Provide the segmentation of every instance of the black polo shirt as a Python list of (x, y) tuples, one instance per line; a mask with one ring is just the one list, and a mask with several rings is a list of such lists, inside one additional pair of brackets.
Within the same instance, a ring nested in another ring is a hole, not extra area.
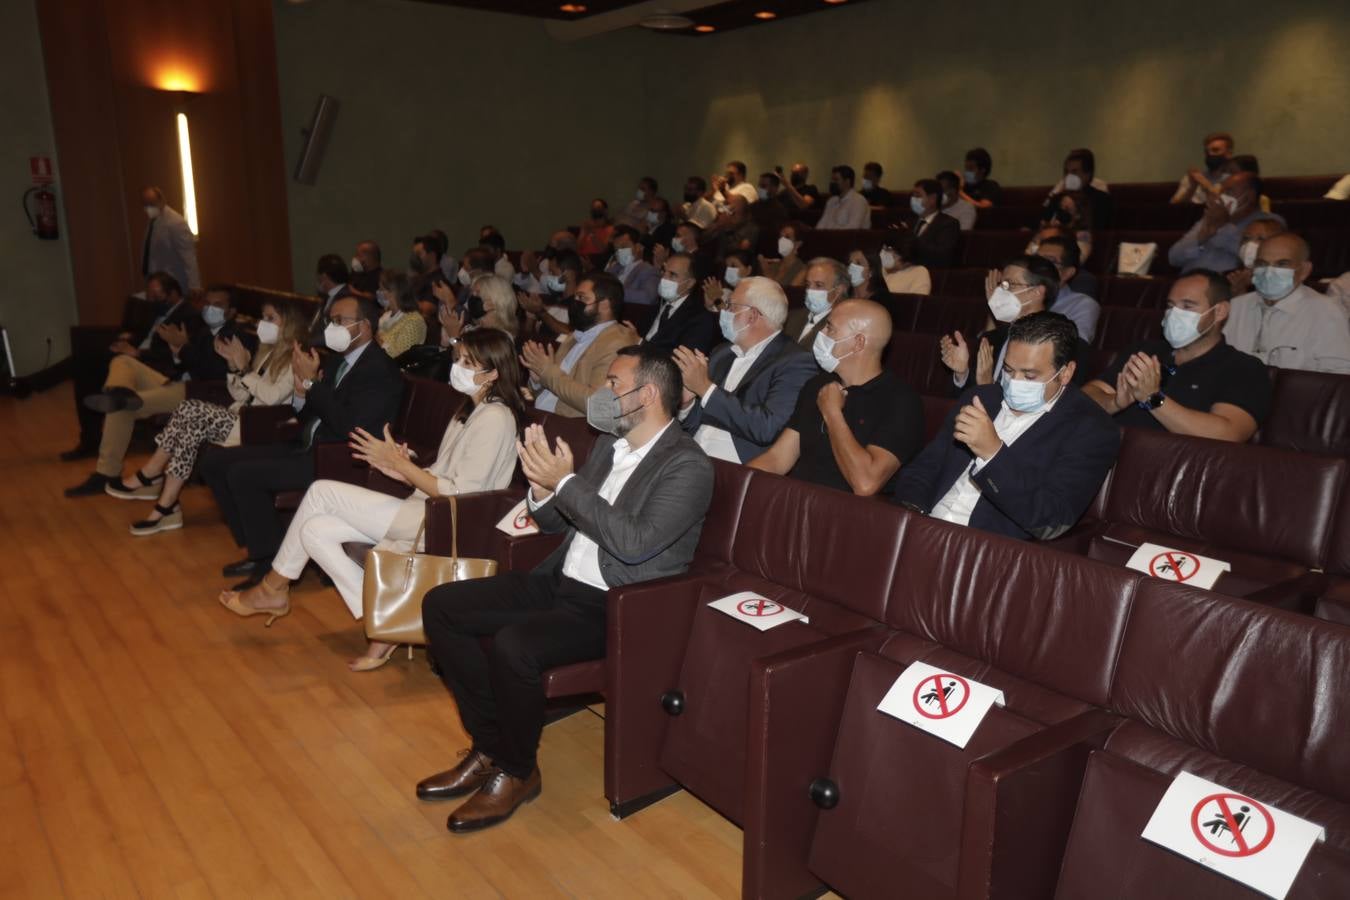
[[(924, 432), (923, 406), (918, 393), (891, 371), (883, 370), (881, 374), (864, 384), (848, 388), (843, 411), (852, 433), (862, 446), (878, 446), (895, 455), (903, 465), (911, 460), (922, 447)], [(787, 426), (799, 433), (800, 455), (797, 463), (789, 473), (791, 477), (851, 492), (851, 488), (843, 476), (834, 457), (827, 429), (817, 403), (817, 395), (823, 386), (839, 379), (833, 374), (821, 373), (807, 382), (800, 394), (795, 411)], [(882, 493), (891, 493), (897, 473), (883, 488)]]
[[(1170, 401), (1200, 412), (1210, 412), (1215, 404), (1224, 403), (1239, 407), (1250, 414), (1259, 426), (1267, 417), (1271, 408), (1273, 387), (1265, 366), (1255, 357), (1234, 348), (1221, 338), (1219, 344), (1201, 356), (1176, 367), (1173, 348), (1163, 340), (1145, 341), (1121, 353), (1114, 364), (1097, 379), (1115, 388), (1118, 376), (1128, 359), (1137, 352), (1156, 356), (1163, 367), (1161, 390)], [(1165, 430), (1163, 426), (1152, 413), (1133, 404), (1114, 416), (1120, 425)]]
[(975, 184), (964, 187), (966, 194), (974, 200), (989, 201), (997, 204), (1001, 195), (1001, 187), (998, 182), (992, 179), (986, 179)]

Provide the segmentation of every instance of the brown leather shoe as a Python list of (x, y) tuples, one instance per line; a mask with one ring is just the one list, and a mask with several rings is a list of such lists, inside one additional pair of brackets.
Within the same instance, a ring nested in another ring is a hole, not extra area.
[(418, 783), (416, 787), (417, 798), (425, 800), (440, 800), (460, 797), (475, 791), (485, 783), (493, 772), (491, 760), (484, 754), (476, 750), (462, 751), (462, 758), (454, 768), (431, 776)]
[(497, 769), (491, 770), (489, 779), (472, 797), (452, 813), (447, 822), (448, 829), (455, 833), (466, 833), (484, 829), (505, 821), (522, 805), (538, 798), (542, 788), (540, 772), (537, 766), (526, 779), (519, 779)]

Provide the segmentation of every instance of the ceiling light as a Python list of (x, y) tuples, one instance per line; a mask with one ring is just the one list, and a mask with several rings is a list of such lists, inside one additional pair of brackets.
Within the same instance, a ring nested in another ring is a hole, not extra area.
[(716, 30), (715, 29), (714, 26), (708, 25), (697, 25), (694, 30), (700, 33), (710, 33)]
[(823, 0), (828, 5), (839, 5), (848, 1), (846, 0)]
[(763, 10), (754, 13), (754, 18), (761, 20), (771, 20), (776, 18), (777, 14), (771, 11)]
[(671, 31), (687, 29), (695, 23), (687, 17), (680, 15), (661, 13), (644, 18), (638, 24), (642, 27), (659, 31)]
[(565, 3), (560, 5), (559, 10), (564, 13), (575, 14), (585, 13), (587, 11), (587, 7), (583, 4), (571, 3)]

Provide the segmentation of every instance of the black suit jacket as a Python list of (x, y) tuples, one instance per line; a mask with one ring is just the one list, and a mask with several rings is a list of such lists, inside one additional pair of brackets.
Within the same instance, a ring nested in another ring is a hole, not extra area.
[[(180, 378), (185, 374), (195, 381), (223, 381), (228, 373), (228, 365), (225, 359), (215, 351), (215, 337), (208, 327), (203, 326), (193, 333), (188, 342), (180, 351), (175, 369), (175, 375)], [(239, 333), (233, 323), (228, 323), (220, 329), (222, 334), (238, 336), (243, 344), (250, 350), (250, 356), (258, 344), (252, 336)]]
[[(1010, 330), (1010, 323), (998, 323), (992, 330), (983, 333), (968, 344), (971, 353), (972, 365), (971, 379), (973, 379), (974, 358), (978, 350), (980, 339), (988, 340), (991, 346), (995, 367), (994, 377), (996, 384), (1001, 374), (997, 370), (999, 354), (1007, 340)], [(1091, 345), (1078, 336), (1074, 356), (1076, 367), (1072, 382), (1080, 387), (1088, 383), (1093, 352)], [(969, 379), (964, 386), (956, 386), (954, 381), (951, 382), (950, 396), (958, 396), (974, 385)]]
[(338, 300), (353, 295), (348, 285), (343, 284), (330, 300), (320, 297), (320, 302), (311, 321), (310, 330), (310, 346), (321, 351), (325, 348), (324, 339), (324, 332), (328, 322), (328, 317), (332, 304)]
[[(176, 369), (171, 348), (159, 335), (152, 323), (149, 334), (151, 339), (149, 347), (138, 355), (139, 361), (170, 377), (175, 377)], [(191, 336), (204, 329), (200, 316), (190, 302), (185, 300), (172, 309), (161, 324), (166, 325), (183, 325)], [(140, 341), (145, 340), (142, 334)]]
[[(946, 268), (955, 265), (957, 250), (961, 235), (959, 222), (953, 217), (940, 211), (929, 224), (914, 237), (912, 253), (915, 263), (928, 267)], [(914, 228), (918, 229), (921, 220), (915, 219)]]
[[(1002, 447), (972, 479), (982, 493), (969, 519), (969, 526), (1020, 539), (1053, 540), (1073, 526), (1091, 503), (1115, 461), (1120, 445), (1120, 429), (1097, 404), (1070, 384), (1052, 408), (1011, 445)], [(977, 396), (992, 419), (997, 417), (1004, 395), (997, 384), (977, 387), (949, 412), (938, 435), (915, 459), (901, 469), (894, 496), (895, 502), (928, 514), (976, 460), (966, 445), (954, 439), (954, 421), (961, 408), (969, 403), (971, 395)]]
[[(694, 288), (667, 322), (662, 322), (647, 343), (662, 350), (673, 351), (676, 347), (683, 346), (709, 354), (714, 346), (721, 341), (720, 329), (717, 315), (705, 308), (701, 288)], [(663, 314), (664, 304), (657, 311), (658, 322)]]
[(314, 436), (314, 443), (345, 441), (358, 426), (375, 436), (382, 435), (385, 424), (392, 423), (398, 412), (403, 390), (403, 382), (398, 365), (373, 341), (366, 348), (338, 385), (335, 378), (342, 357), (335, 354), (325, 361), (323, 378), (310, 388), (299, 416), (303, 431), (316, 416), (322, 421)]

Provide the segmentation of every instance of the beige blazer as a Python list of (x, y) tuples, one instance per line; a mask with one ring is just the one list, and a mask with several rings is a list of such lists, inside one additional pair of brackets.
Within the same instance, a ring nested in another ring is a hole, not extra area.
[[(517, 462), (516, 443), (517, 433), (515, 419), (509, 409), (500, 402), (479, 403), (465, 421), (453, 420), (444, 434), (435, 462), (426, 470), (437, 479), (437, 495), (446, 496), (506, 488), (510, 482)], [(426, 494), (417, 489), (404, 501), (380, 544), (380, 548), (407, 552), (413, 549), (413, 542), (424, 520)]]
[(576, 341), (570, 334), (561, 342), (554, 356), (555, 362), (536, 375), (542, 387), (552, 391), (559, 399), (556, 409), (557, 414), (568, 417), (585, 417), (588, 397), (603, 385), (610, 366), (620, 349), (637, 343), (631, 332), (615, 323), (602, 331), (586, 349), (574, 367), (571, 376), (562, 370), (560, 364)]
[[(275, 346), (271, 349), (257, 354), (249, 371), (240, 375), (228, 374), (226, 382), (228, 391), (234, 401), (229, 408), (234, 417), (234, 423), (229, 434), (222, 445), (228, 447), (239, 446), (241, 438), (240, 410), (246, 406), (274, 406), (288, 404), (293, 397), (294, 381), (289, 360), (291, 351), (284, 347)], [(272, 373), (267, 365), (277, 351), (286, 354), (286, 364)]]

